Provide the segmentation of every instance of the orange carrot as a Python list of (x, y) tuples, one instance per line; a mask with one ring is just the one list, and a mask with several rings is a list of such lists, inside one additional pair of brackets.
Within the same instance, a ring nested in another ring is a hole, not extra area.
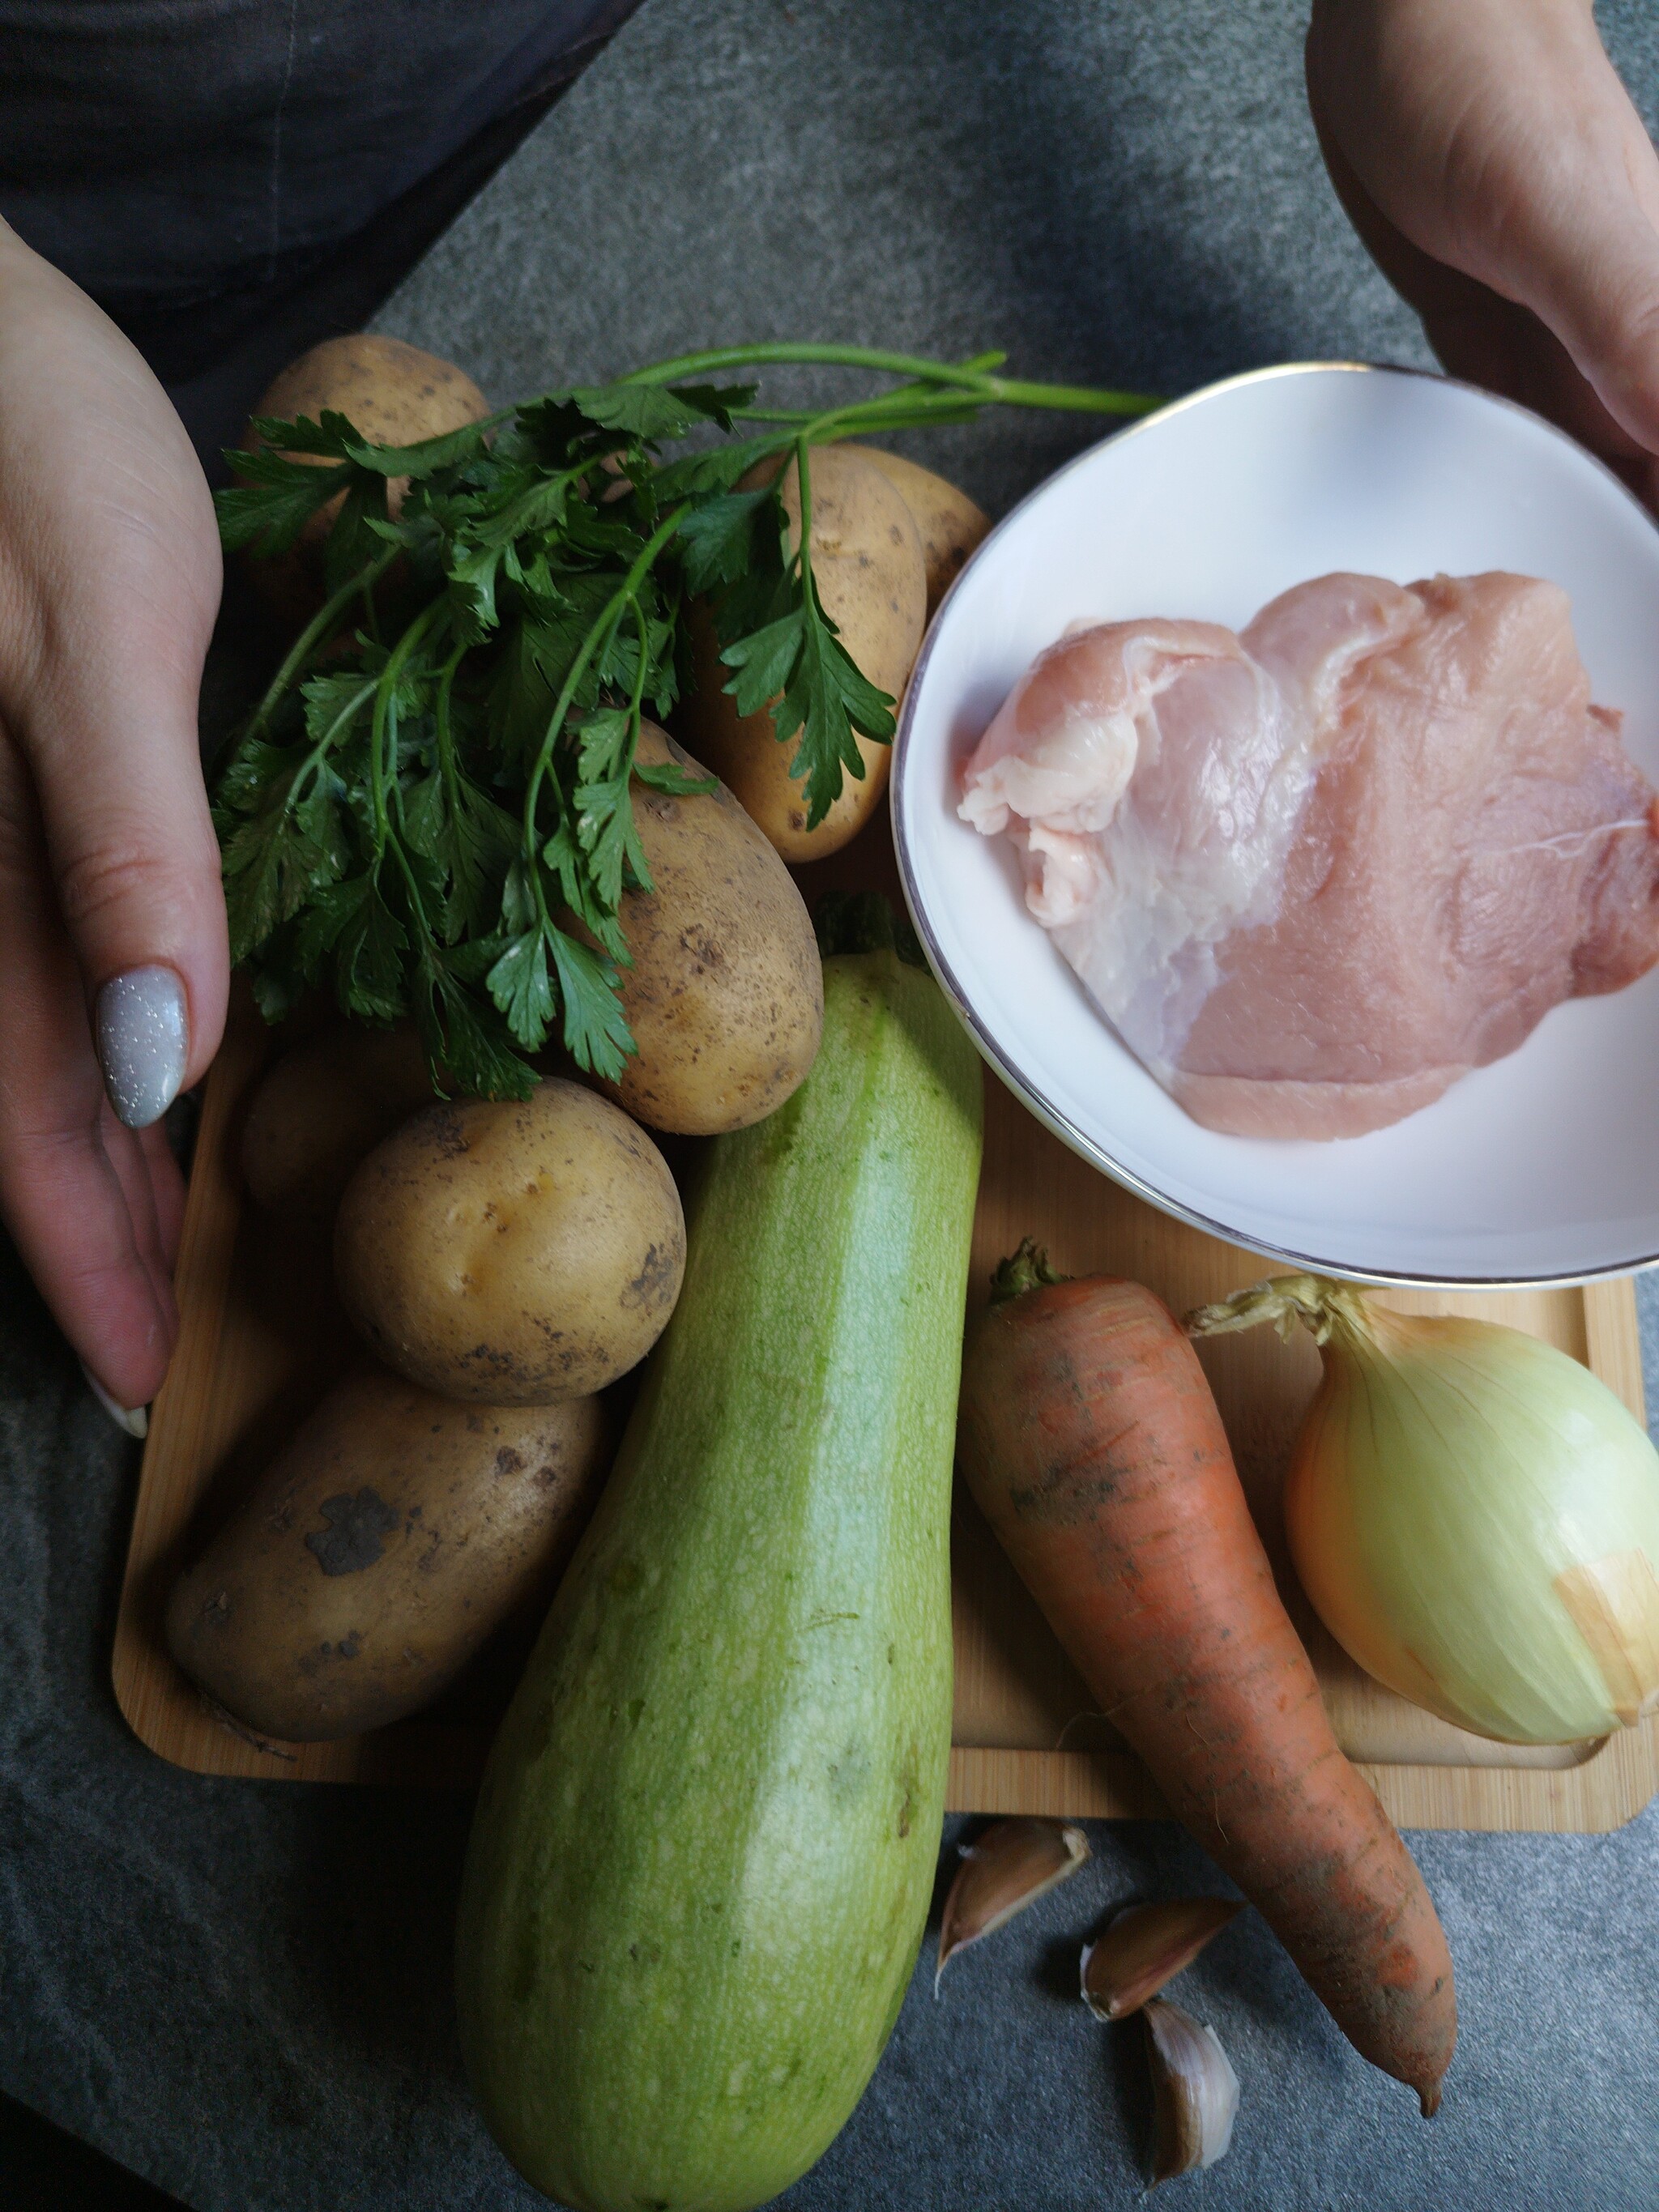
[(973, 1326), (965, 1357), (958, 1443), (962, 1469), (996, 1534), (1100, 1705), (1144, 1761), (1178, 1817), (1258, 1907), (1358, 2051), (1417, 2091), (1425, 2116), (1435, 2111), (1457, 2036), (1452, 1966), (1444, 1936), (1419, 1871), (1374, 1795), (1341, 1753), (1329, 1727), (1311, 1666), (1277, 1594), (1269, 1563), (1249, 1512), (1214, 1399), (1191, 1344), (1168, 1310), (1140, 1285), (1107, 1278), (1057, 1281), (1027, 1245), (997, 1273), (998, 1302)]

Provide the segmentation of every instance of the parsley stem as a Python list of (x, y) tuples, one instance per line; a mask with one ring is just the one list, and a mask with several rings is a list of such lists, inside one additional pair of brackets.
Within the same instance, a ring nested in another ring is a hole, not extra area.
[[(425, 910), (419, 884), (401, 840), (394, 837), (390, 842), (390, 849), (403, 876), (411, 917), (424, 944), (428, 959), (435, 966), (441, 957), (438, 945)], [(378, 891), (378, 875), (380, 856), (377, 854), (374, 872)]]
[(686, 355), (643, 368), (620, 380), (624, 383), (665, 384), (700, 374), (769, 364), (842, 366), (901, 376), (927, 385), (954, 386), (990, 402), (1022, 406), (1126, 416), (1150, 413), (1164, 403), (1158, 398), (1120, 391), (1003, 379), (972, 363), (954, 366), (908, 355), (842, 344), (759, 343)]
[[(987, 403), (978, 395), (941, 390), (922, 392), (905, 386), (901, 391), (830, 409), (778, 410), (757, 408), (733, 411), (744, 422), (789, 428), (827, 422), (847, 423), (827, 434), (836, 437), (975, 419)], [(825, 436), (813, 431), (813, 442), (826, 442)]]
[(637, 660), (635, 676), (629, 706), (628, 762), (631, 773), (631, 765), (640, 732), (649, 659), (649, 643), (647, 620), (636, 591), (629, 594), (627, 609), (632, 615), (637, 639)]
[(592, 625), (565, 678), (526, 787), (523, 816), (526, 863), (544, 921), (548, 919), (537, 859), (538, 846), (537, 807), (542, 781), (550, 766), (553, 751), (602, 632), (609, 625), (613, 631), (630, 600), (635, 599), (656, 559), (678, 530), (692, 503), (688, 500), (673, 509), (645, 544), (617, 592)]
[[(375, 823), (374, 855), (377, 864), (386, 848), (390, 834), (386, 752), (388, 726), (396, 744), (396, 690), (404, 665), (426, 632), (446, 610), (445, 600), (434, 600), (406, 627), (378, 678), (370, 737), (370, 782)], [(396, 775), (395, 753), (392, 774)]]
[(841, 366), (908, 377), (928, 384), (953, 383), (985, 372), (898, 353), (837, 343), (761, 343), (689, 354), (643, 368), (618, 380), (625, 384), (656, 384), (674, 382), (696, 374), (754, 366), (779, 365), (814, 365)]
[(1083, 386), (1054, 385), (988, 376), (983, 387), (988, 399), (995, 403), (1046, 410), (1109, 414), (1127, 416), (1143, 416), (1158, 410), (1167, 403), (1162, 397)]
[(301, 633), (280, 665), (246, 727), (245, 737), (256, 736), (262, 730), (313, 649), (331, 629), (335, 620), (359, 592), (368, 589), (398, 557), (402, 548), (391, 544), (331, 595)]
[(807, 566), (807, 549), (810, 544), (811, 524), (811, 501), (810, 472), (810, 441), (804, 432), (795, 441), (799, 509), (799, 554), (804, 574)]
[(441, 672), (435, 697), (434, 717), (439, 764), (453, 821), (459, 823), (462, 811), (451, 718), (451, 695), (455, 677), (468, 648), (465, 641), (458, 644)]
[(912, 428), (934, 427), (975, 420), (985, 403), (977, 397), (941, 391), (918, 393), (910, 386), (875, 399), (853, 403), (834, 409), (801, 412), (787, 419), (800, 426), (813, 444), (835, 442), (851, 438)]
[(372, 679), (361, 685), (346, 705), (338, 710), (296, 772), (284, 804), (284, 812), (290, 815), (301, 800), (343, 729), (349, 727), (363, 702), (375, 690), (375, 682)]
[[(649, 659), (648, 628), (638, 592), (630, 595), (628, 605), (634, 622), (637, 641), (637, 660), (635, 681), (630, 699), (622, 775), (623, 807), (632, 807), (630, 777), (637, 753)], [(648, 893), (654, 889), (641, 851), (640, 856), (639, 888)]]
[[(957, 392), (911, 382), (833, 411), (836, 414), (868, 413), (873, 417), (895, 410), (903, 415), (910, 407), (942, 408), (966, 407), (972, 413), (978, 403), (965, 400)], [(771, 410), (757, 407), (740, 407), (731, 410), (734, 418), (774, 423), (811, 423), (825, 419), (823, 410)], [(988, 351), (961, 364), (958, 374), (994, 370), (1007, 356), (1000, 351)], [(872, 421), (872, 428), (889, 427), (884, 423)], [(897, 422), (890, 427), (909, 427), (908, 422)], [(813, 442), (825, 442), (821, 436)]]

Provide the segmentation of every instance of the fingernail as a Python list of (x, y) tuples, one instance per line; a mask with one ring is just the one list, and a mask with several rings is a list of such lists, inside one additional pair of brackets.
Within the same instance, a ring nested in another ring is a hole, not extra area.
[(157, 1121), (174, 1099), (184, 1079), (188, 1048), (186, 1003), (182, 981), (170, 966), (149, 965), (131, 969), (105, 982), (96, 1001), (97, 1049), (110, 1101), (118, 1119), (131, 1129), (144, 1128)]
[(128, 1435), (139, 1438), (147, 1437), (148, 1415), (146, 1407), (123, 1408), (102, 1385), (83, 1359), (80, 1364), (86, 1382), (102, 1407), (114, 1423)]

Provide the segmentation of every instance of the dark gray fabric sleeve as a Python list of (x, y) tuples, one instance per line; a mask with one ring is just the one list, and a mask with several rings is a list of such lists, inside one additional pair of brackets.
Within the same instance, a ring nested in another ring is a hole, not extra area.
[(0, 0), (0, 210), (22, 237), (107, 306), (177, 308), (270, 282), (287, 262), (338, 244), (449, 161), (474, 137), (557, 76), (567, 57), (603, 38), (629, 9), (620, 0)]

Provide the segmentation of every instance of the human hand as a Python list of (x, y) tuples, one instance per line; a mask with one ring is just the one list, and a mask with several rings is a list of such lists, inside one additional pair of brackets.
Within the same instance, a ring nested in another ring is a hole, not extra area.
[(218, 1043), (227, 998), (228, 957), (219, 861), (198, 757), (197, 695), (222, 576), (211, 501), (193, 451), (162, 390), (134, 349), (84, 295), (0, 224), (0, 1213), (48, 1304), (91, 1374), (119, 1408), (143, 1407), (161, 1385), (178, 1328), (171, 1284), (184, 1193), (158, 1120), (174, 1095), (202, 1075)]
[(1558, 422), (1614, 464), (1652, 507), (1659, 498), (1659, 158), (1599, 40), (1589, 0), (1315, 0), (1306, 53), (1310, 101), (1333, 183), (1362, 239), (1390, 281), (1421, 315), (1431, 343), (1447, 369), (1522, 402)]

